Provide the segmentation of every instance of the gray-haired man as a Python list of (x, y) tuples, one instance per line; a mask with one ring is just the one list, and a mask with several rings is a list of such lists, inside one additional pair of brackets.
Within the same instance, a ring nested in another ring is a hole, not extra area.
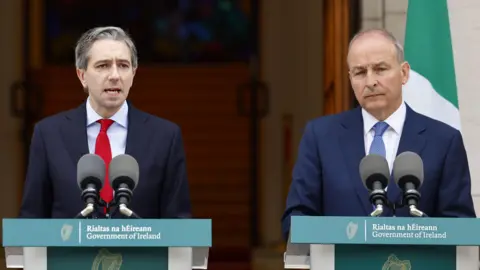
[[(28, 168), (20, 217), (31, 218), (73, 218), (84, 208), (76, 178), (76, 168), (78, 160), (85, 154), (94, 153), (102, 157), (107, 166), (113, 157), (123, 154), (127, 154), (135, 158), (140, 168), (140, 178), (129, 208), (143, 218), (171, 218), (191, 216), (190, 200), (183, 143), (180, 129), (176, 124), (136, 109), (126, 100), (133, 82), (138, 63), (137, 52), (133, 41), (120, 27), (98, 27), (85, 32), (78, 41), (75, 51), (77, 75), (83, 88), (88, 95), (87, 100), (77, 108), (48, 117), (36, 124), (31, 144)], [(113, 192), (108, 177), (100, 194), (101, 198), (110, 205), (114, 204)], [(103, 207), (94, 212), (93, 217), (100, 218), (108, 216)], [(120, 217), (119, 211), (115, 211), (111, 218)]]

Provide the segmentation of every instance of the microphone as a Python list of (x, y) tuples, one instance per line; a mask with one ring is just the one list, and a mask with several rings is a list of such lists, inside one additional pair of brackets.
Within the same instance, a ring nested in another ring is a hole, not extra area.
[(105, 179), (106, 170), (105, 168), (105, 164), (102, 158), (97, 155), (93, 154), (87, 154), (82, 156), (77, 163), (77, 183), (81, 191), (82, 191), (81, 196), (82, 200), (85, 202), (86, 206), (79, 214), (77, 214), (76, 218), (81, 218), (88, 217), (95, 209), (95, 207), (99, 200), (99, 192), (103, 186)]
[(388, 164), (385, 158), (379, 155), (371, 154), (364, 157), (361, 161), (359, 167), (360, 175), (364, 186), (368, 189), (370, 194), (369, 199), (375, 208), (369, 216), (380, 216), (383, 212), (385, 207), (388, 203), (386, 194), (385, 189), (388, 185), (390, 173), (389, 169)]
[(420, 156), (415, 153), (407, 151), (398, 155), (394, 162), (393, 171), (394, 180), (395, 182), (403, 192), (403, 204), (409, 206), (410, 215), (418, 217), (425, 217), (425, 214), (417, 208), (421, 195), (419, 191), (421, 185), (424, 179), (424, 173), (423, 162)]
[(140, 218), (131, 210), (128, 207), (133, 195), (133, 191), (136, 187), (138, 183), (139, 179), (139, 166), (137, 162), (134, 158), (129, 155), (123, 154), (125, 155), (119, 155), (112, 159), (109, 166), (109, 178), (111, 182), (111, 185), (114, 191), (115, 201), (119, 208), (120, 213), (128, 217), (136, 218)]

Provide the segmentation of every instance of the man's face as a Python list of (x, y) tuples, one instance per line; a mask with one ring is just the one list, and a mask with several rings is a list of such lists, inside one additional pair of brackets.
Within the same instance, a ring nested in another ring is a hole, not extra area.
[(97, 41), (93, 44), (89, 52), (89, 58), (88, 65), (86, 70), (81, 70), (77, 69), (77, 74), (84, 88), (88, 90), (92, 106), (98, 114), (104, 117), (109, 117), (118, 111), (118, 110), (126, 99), (133, 82), (135, 71), (132, 66), (131, 59), (131, 53), (128, 47), (124, 42), (106, 39)]
[(349, 68), (350, 81), (357, 100), (362, 107), (374, 115), (387, 116), (392, 113), (398, 108), (402, 101), (402, 85), (407, 82), (409, 74), (409, 66), (407, 62), (399, 63), (395, 47), (393, 43), (385, 37), (378, 34), (367, 34), (356, 39), (351, 46), (347, 60)]

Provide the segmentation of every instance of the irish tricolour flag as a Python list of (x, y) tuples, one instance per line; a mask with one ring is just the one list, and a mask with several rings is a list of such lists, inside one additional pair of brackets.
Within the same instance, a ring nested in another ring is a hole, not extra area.
[(404, 87), (403, 94), (405, 100), (415, 111), (446, 123), (460, 130), (460, 120), (453, 54), (447, 0), (409, 0), (407, 15), (405, 42), (405, 57), (411, 66), (410, 80)]

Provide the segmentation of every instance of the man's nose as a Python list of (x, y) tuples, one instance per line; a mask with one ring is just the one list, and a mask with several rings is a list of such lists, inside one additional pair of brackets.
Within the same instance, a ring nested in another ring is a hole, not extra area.
[(368, 73), (367, 71), (366, 82), (366, 86), (370, 88), (373, 88), (377, 86), (378, 82), (378, 80), (376, 76), (373, 72), (369, 71)]
[(119, 79), (119, 75), (117, 66), (115, 65), (113, 65), (111, 71), (109, 78), (109, 79), (113, 80), (117, 80)]

